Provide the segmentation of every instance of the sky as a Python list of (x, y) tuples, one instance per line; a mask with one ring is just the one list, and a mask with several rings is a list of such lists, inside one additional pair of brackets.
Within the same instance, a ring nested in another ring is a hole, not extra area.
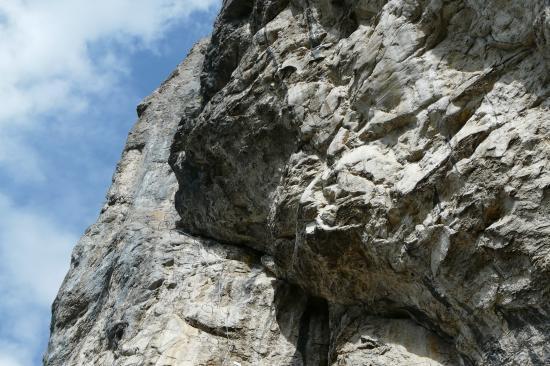
[(98, 214), (128, 133), (136, 118), (135, 106), (162, 82), (183, 58), (196, 41), (209, 34), (221, 0), (0, 0), (0, 366), (40, 365), (47, 343), (51, 305), (69, 265), (71, 250), (86, 228), (94, 222)]

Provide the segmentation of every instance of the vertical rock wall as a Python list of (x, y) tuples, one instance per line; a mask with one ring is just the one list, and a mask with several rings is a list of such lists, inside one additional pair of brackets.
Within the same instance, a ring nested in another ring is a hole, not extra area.
[(199, 43), (166, 83), (138, 107), (139, 121), (131, 133), (103, 211), (75, 248), (70, 271), (53, 306), (52, 332), (45, 365), (547, 365), (550, 359), (550, 136), (548, 71), (550, 67), (550, 4), (545, 0), (510, 1), (494, 0), (225, 0), (210, 40)]

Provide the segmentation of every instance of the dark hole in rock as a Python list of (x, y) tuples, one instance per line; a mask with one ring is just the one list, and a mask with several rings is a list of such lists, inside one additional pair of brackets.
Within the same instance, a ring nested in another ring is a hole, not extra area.
[(144, 103), (140, 103), (136, 108), (136, 110), (138, 117), (141, 117), (146, 110), (150, 105), (150, 102), (146, 102)]
[(345, 17), (344, 18), (341, 26), (342, 38), (347, 38), (359, 28), (359, 24), (356, 15), (352, 10), (348, 11)]
[(291, 65), (288, 65), (278, 70), (279, 73), (282, 78), (285, 79), (292, 75), (293, 73), (297, 71), (297, 69), (296, 67)]
[(331, 5), (341, 14), (343, 14), (339, 21), (340, 32), (342, 38), (347, 38), (354, 32), (358, 29), (359, 25), (356, 15), (352, 8), (351, 9), (348, 3), (347, 5), (345, 0), (332, 0)]
[(297, 351), (302, 355), (303, 366), (324, 366), (329, 364), (329, 356), (328, 358), (330, 337), (328, 304), (325, 299), (314, 297), (310, 297), (307, 302), (306, 306), (301, 318), (297, 343)]
[(117, 348), (119, 343), (122, 339), (124, 335), (125, 329), (127, 328), (128, 324), (127, 322), (118, 322), (113, 325), (107, 332), (107, 338), (110, 350), (111, 349), (115, 349)]
[(158, 288), (164, 283), (164, 279), (162, 278), (161, 278), (154, 281), (149, 285), (148, 289), (150, 290), (154, 290)]
[(162, 265), (166, 267), (172, 267), (174, 264), (174, 259), (172, 258), (173, 259), (168, 259), (164, 261)]
[(225, 8), (222, 11), (223, 20), (227, 21), (234, 20), (239, 20), (247, 18), (251, 15), (254, 7), (254, 1), (248, 0), (230, 0), (226, 2)]

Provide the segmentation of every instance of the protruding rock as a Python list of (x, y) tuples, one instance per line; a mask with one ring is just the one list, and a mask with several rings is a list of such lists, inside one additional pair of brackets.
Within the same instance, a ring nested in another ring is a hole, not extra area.
[(210, 42), (201, 42), (163, 87), (137, 107), (140, 119), (130, 136), (102, 214), (76, 247), (72, 267), (54, 304), (51, 337), (45, 365), (362, 365), (545, 365), (550, 358), (550, 137), (548, 66), (548, 1), (424, 0), (228, 0), (224, 2)]

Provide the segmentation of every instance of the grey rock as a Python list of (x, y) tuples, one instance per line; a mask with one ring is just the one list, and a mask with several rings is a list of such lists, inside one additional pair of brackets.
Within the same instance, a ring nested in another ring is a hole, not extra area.
[(550, 4), (546, 1), (410, 0), (312, 0), (266, 1), (225, 0), (210, 41), (201, 42), (167, 82), (137, 108), (140, 119), (130, 135), (103, 212), (76, 247), (70, 271), (54, 304), (51, 336), (46, 365), (546, 365), (550, 360), (550, 129), (548, 92)]
[(198, 114), (201, 105), (199, 76), (209, 41), (203, 41), (193, 49), (187, 59), (159, 89), (139, 106), (141, 117), (131, 133), (108, 194), (106, 203), (97, 222), (89, 228), (74, 250), (70, 270), (53, 306), (50, 343), (44, 361), (44, 365), (148, 365), (291, 364), (296, 357), (297, 324), (308, 300), (302, 291), (265, 271), (257, 252), (191, 236), (176, 228), (177, 215), (173, 199), (178, 184), (167, 162), (173, 135), (180, 119)]

